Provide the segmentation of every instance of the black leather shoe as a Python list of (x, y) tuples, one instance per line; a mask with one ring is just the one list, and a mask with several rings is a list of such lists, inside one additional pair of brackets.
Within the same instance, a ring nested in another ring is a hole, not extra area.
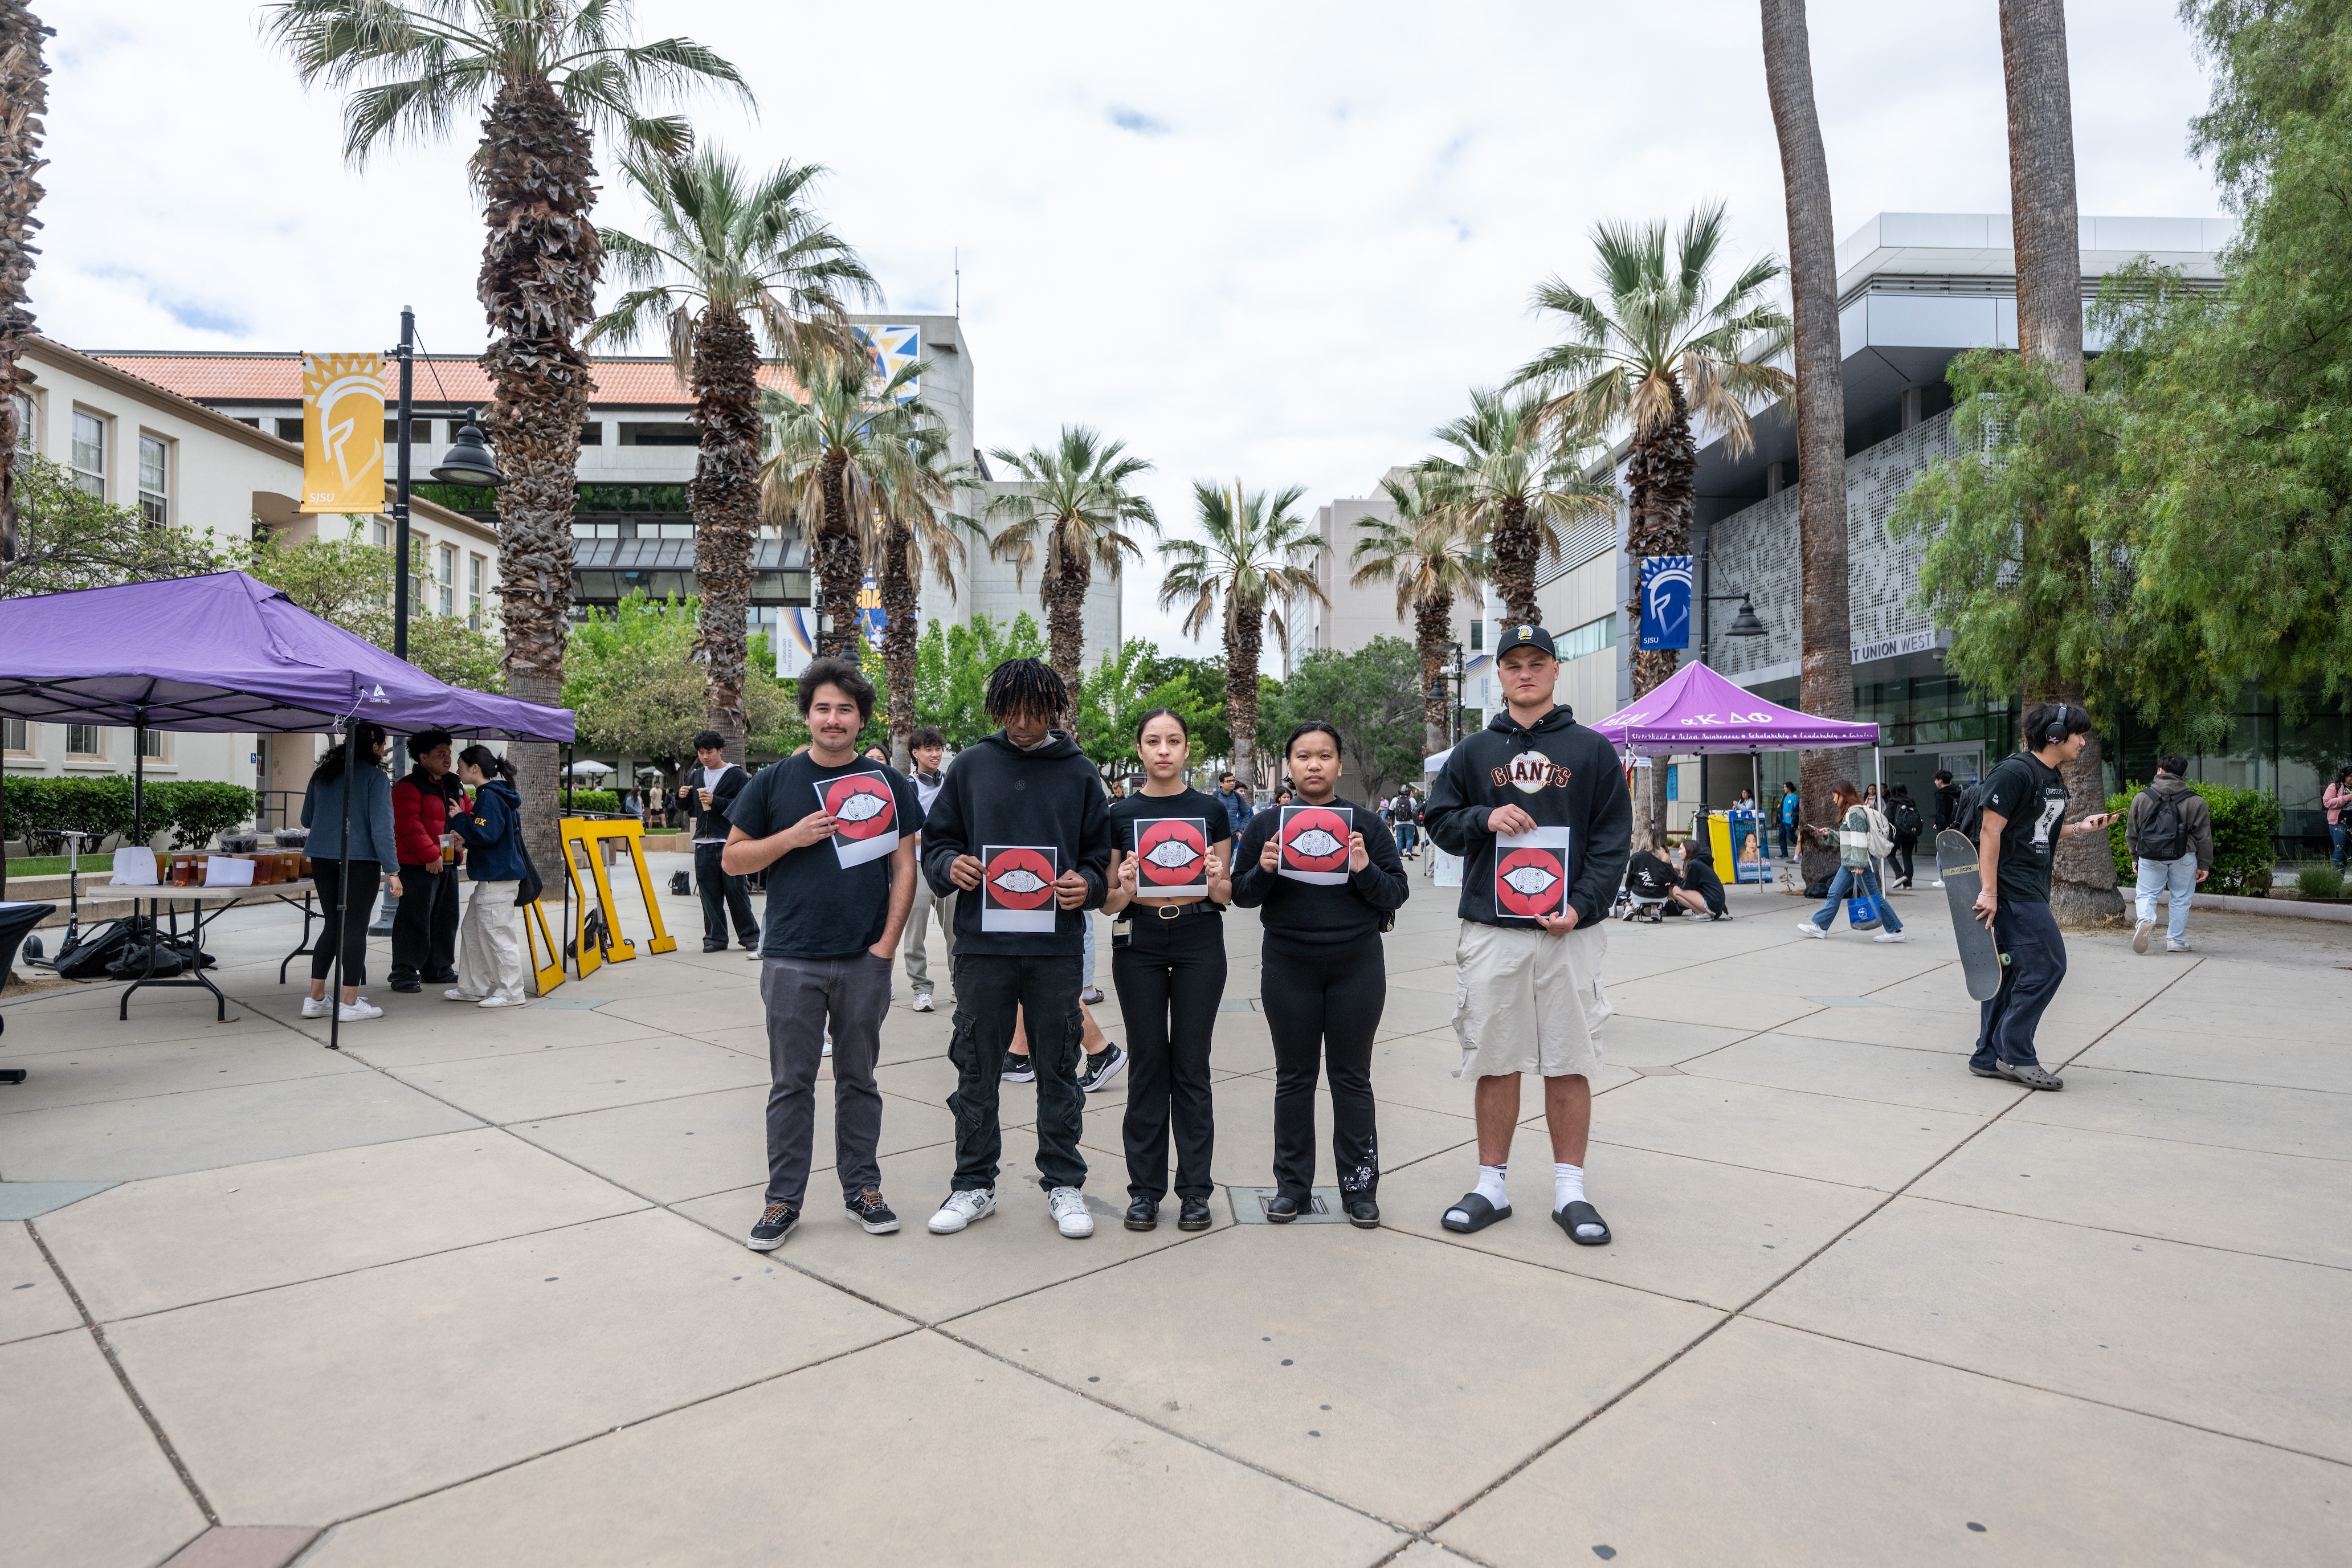
[(390, 987), (394, 993), (412, 994), (422, 991), (422, 982), (414, 978), (394, 981), (390, 982)]
[(1381, 1223), (1379, 1208), (1375, 1200), (1369, 1196), (1360, 1196), (1346, 1199), (1344, 1205), (1349, 1223), (1359, 1228), (1378, 1228)]
[(1264, 1202), (1264, 1212), (1268, 1222), (1274, 1224), (1287, 1224), (1297, 1218), (1304, 1206), (1298, 1198), (1286, 1194), (1278, 1194)]
[(1126, 1211), (1124, 1225), (1129, 1231), (1152, 1231), (1157, 1226), (1157, 1204), (1148, 1199), (1139, 1198), (1132, 1201)]
[(1182, 1199), (1178, 1224), (1180, 1229), (1185, 1231), (1200, 1231), (1210, 1228), (1212, 1223), (1210, 1205), (1206, 1198), (1188, 1197)]

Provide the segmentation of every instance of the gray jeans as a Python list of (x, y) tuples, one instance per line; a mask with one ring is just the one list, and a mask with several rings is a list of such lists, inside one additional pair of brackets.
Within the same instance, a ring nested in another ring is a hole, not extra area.
[(765, 1116), (770, 1172), (765, 1202), (802, 1208), (812, 1159), (815, 1112), (814, 1090), (828, 1019), (834, 1037), (833, 1072), (835, 1111), (835, 1170), (846, 1196), (880, 1186), (877, 1152), (881, 1117), (881, 1097), (874, 1079), (879, 1029), (889, 1003), (889, 961), (863, 952), (850, 958), (822, 960), (765, 959), (761, 982), (771, 1055), (772, 1086)]
[(935, 905), (947, 942), (950, 978), (954, 955), (956, 895), (936, 896), (919, 868), (915, 879), (915, 893), (902, 936), (900, 950), (915, 995), (929, 996), (934, 989), (928, 964), (927, 942), (929, 920)]

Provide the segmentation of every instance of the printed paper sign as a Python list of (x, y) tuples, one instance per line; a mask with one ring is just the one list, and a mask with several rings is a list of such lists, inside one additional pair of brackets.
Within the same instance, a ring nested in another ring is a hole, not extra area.
[(1277, 826), (1278, 876), (1314, 884), (1340, 885), (1349, 881), (1349, 837), (1352, 831), (1352, 812), (1346, 806), (1282, 806)]
[(849, 868), (890, 855), (899, 842), (895, 795), (888, 778), (877, 772), (863, 772), (814, 784), (823, 809), (835, 819), (834, 845), (840, 866)]
[(1168, 899), (1207, 895), (1206, 868), (1208, 844), (1203, 818), (1152, 818), (1135, 821), (1135, 852), (1138, 859), (1137, 899)]
[(1538, 827), (1524, 834), (1497, 836), (1494, 893), (1498, 918), (1532, 920), (1539, 916), (1557, 917), (1566, 911), (1570, 889), (1569, 856), (1571, 830), (1565, 826)]
[(1058, 851), (1053, 846), (982, 846), (982, 932), (1052, 932), (1057, 929), (1058, 913), (1053, 885), (1057, 875)]

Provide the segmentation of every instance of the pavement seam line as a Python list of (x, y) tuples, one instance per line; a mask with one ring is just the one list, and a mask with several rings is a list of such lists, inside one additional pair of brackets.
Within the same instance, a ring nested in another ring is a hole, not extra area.
[(217, 1512), (136, 1388), (100, 1324), (89, 1312), (79, 1293), (49, 1248), (34, 1221), (24, 1222), (30, 1237), (73, 1303), (80, 1319), (121, 1388), (209, 1527), (221, 1524)]
[(1913, 1194), (1914, 1200), (2041, 1223), (2063, 1226), (2105, 1234), (2234, 1256), (2341, 1271), (2352, 1271), (2352, 1264), (2334, 1264), (2147, 1233), (1995, 1207), (1990, 1205), (1967, 1203), (1960, 1200)]

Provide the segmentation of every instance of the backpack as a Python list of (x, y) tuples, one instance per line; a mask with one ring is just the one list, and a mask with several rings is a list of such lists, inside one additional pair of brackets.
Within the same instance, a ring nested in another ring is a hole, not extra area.
[(1880, 858), (1889, 855), (1893, 847), (1892, 829), (1885, 816), (1876, 808), (1865, 805), (1864, 809), (1868, 822), (1866, 845), (1867, 852), (1873, 858)]
[(2179, 811), (2179, 790), (2161, 795), (2148, 789), (2142, 794), (2151, 803), (2137, 836), (2140, 858), (2157, 861), (2179, 860), (2190, 852), (2191, 839)]
[(1889, 816), (1895, 832), (1902, 837), (1916, 838), (1922, 830), (1922, 820), (1916, 805), (1907, 796), (1895, 796), (1889, 800)]
[(1983, 814), (1982, 805), (1982, 780), (1971, 784), (1962, 793), (1955, 808), (1950, 831), (1956, 831), (1973, 844), (1979, 838)]

